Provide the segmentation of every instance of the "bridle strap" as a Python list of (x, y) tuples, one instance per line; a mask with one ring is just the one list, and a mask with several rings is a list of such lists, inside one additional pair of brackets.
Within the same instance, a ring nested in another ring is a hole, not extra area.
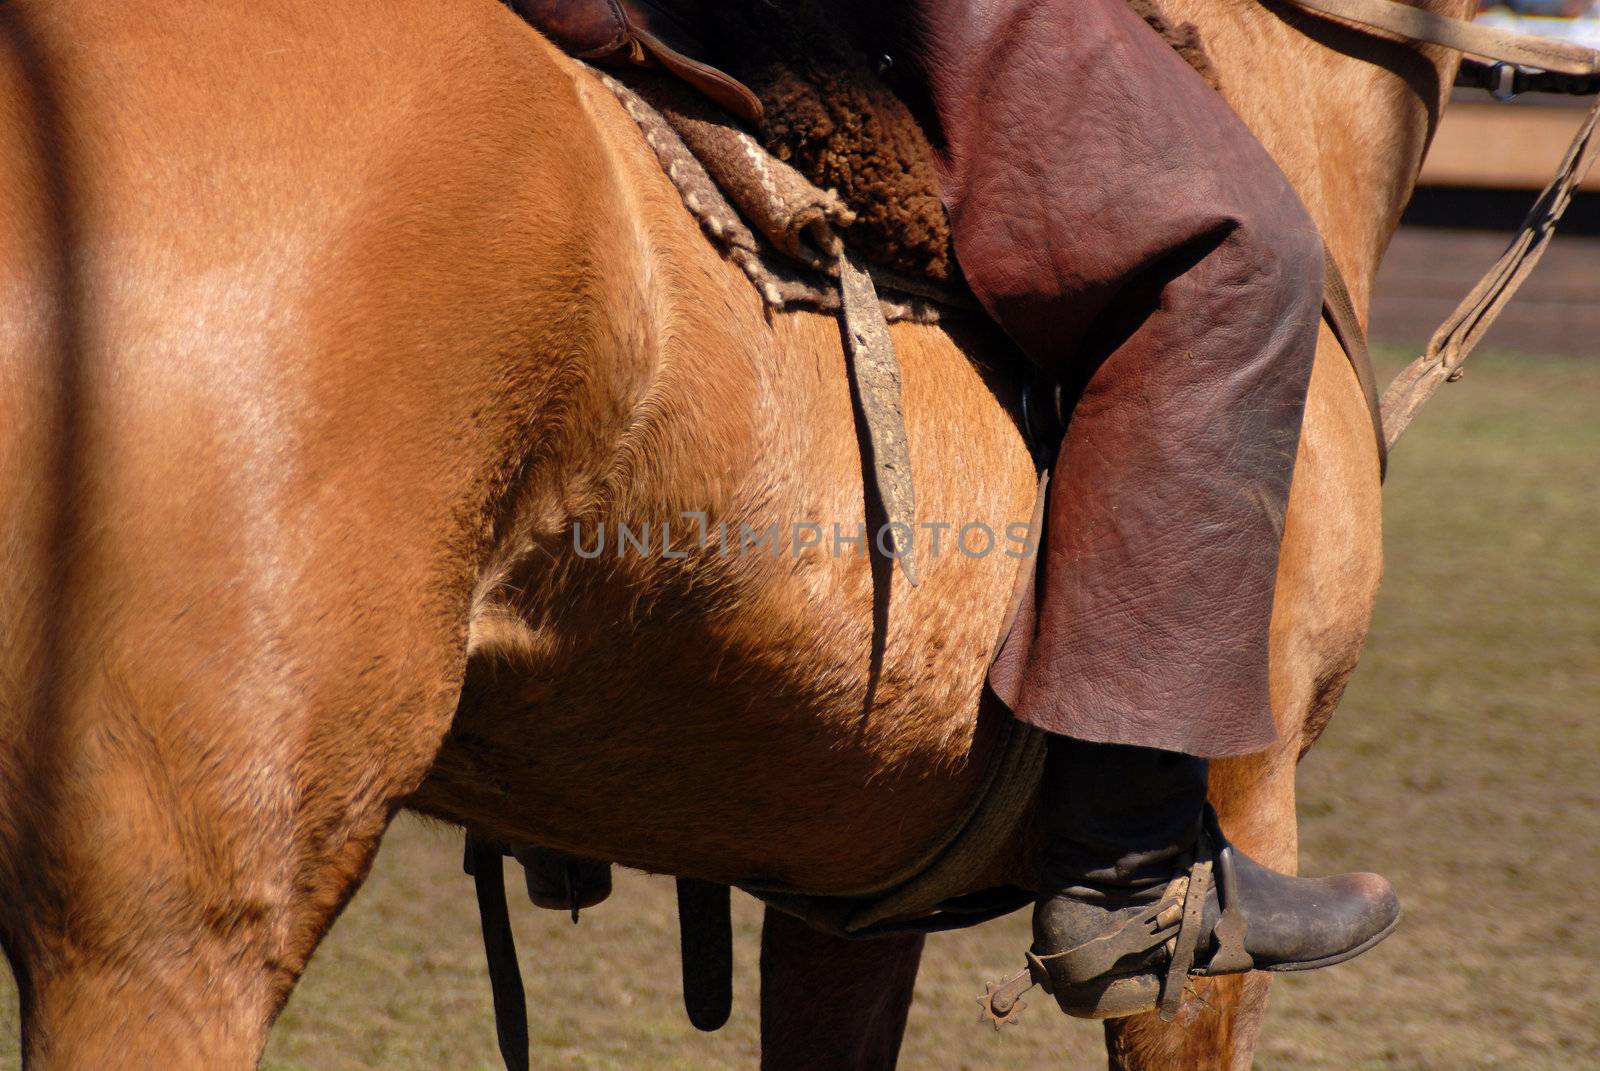
[(1600, 92), (1600, 73), (1572, 74), (1535, 69), (1496, 61), (1488, 62), (1468, 57), (1463, 59), (1458, 69), (1454, 83), (1457, 88), (1478, 89), (1490, 92), (1495, 99), (1503, 102), (1525, 94), (1548, 94), (1592, 96)]
[(1391, 0), (1287, 0), (1295, 6), (1323, 15), (1394, 35), (1415, 42), (1437, 45), (1501, 62), (1578, 76), (1600, 75), (1600, 51), (1577, 44), (1513, 32), (1436, 13)]

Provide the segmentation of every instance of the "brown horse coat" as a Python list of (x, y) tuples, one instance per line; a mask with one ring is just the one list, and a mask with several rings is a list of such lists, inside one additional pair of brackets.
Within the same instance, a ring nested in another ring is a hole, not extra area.
[[(971, 790), (991, 735), (976, 700), (1016, 563), (1000, 554), (927, 560), (916, 591), (850, 554), (574, 555), (571, 524), (675, 522), (681, 510), (752, 527), (861, 520), (861, 471), (835, 323), (818, 315), (768, 316), (743, 278), (705, 245), (616, 101), (496, 3), (91, 3), (53, 0), (0, 7), (0, 502), (0, 937), (18, 978), (32, 1066), (250, 1067), (306, 959), (365, 873), (389, 817), (405, 804), (500, 835), (698, 877), (780, 879), (827, 891), (893, 873), (939, 836)], [(1362, 303), (1448, 81), (1448, 63), (1240, 3), (1203, 19), (1229, 97), (1296, 183)], [(1377, 469), (1360, 391), (1324, 332), (1290, 501), (1272, 633), (1275, 750), (1217, 768), (1213, 787), (1231, 835), (1259, 859), (1293, 865), (1293, 761), (1327, 717), (1360, 648), (1379, 572)], [(897, 326), (923, 515), (1002, 526), (1028, 514), (1033, 476), (1002, 387), (980, 370), (986, 339)], [(1184, 1026), (1123, 1025), (1116, 1046), (1139, 1067), (1247, 1061), (1265, 983), (1235, 979), (1209, 985)]]

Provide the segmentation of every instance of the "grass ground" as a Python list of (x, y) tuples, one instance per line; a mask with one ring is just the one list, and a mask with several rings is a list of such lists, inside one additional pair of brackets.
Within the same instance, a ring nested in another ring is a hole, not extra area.
[[(1600, 887), (1600, 414), (1600, 361), (1478, 359), (1461, 383), (1447, 387), (1395, 453), (1387, 493), (1387, 575), (1367, 655), (1331, 728), (1301, 769), (1302, 867), (1313, 874), (1358, 866), (1386, 872), (1399, 886), (1409, 914), (1398, 933), (1374, 953), (1339, 969), (1278, 980), (1257, 1063), (1272, 1070), (1600, 1068), (1600, 958), (1594, 954), (1593, 890)], [(497, 1067), (475, 912), (456, 834), (403, 818), (388, 837), (373, 876), (319, 952), (275, 1031), (265, 1064), (269, 1069), (449, 1069)], [(696, 1035), (680, 1012), (671, 884), (664, 879), (621, 874), (615, 896), (574, 928), (561, 916), (514, 903), (539, 1067), (713, 1069), (754, 1067), (757, 1051), (755, 972), (759, 910), (736, 893), (736, 1003), (733, 1021), (719, 1035)], [(1101, 1067), (1099, 1030), (1035, 1007), (1020, 1026), (997, 1035), (974, 1023), (982, 980), (1012, 966), (1026, 940), (1026, 919), (1015, 917), (972, 932), (931, 938), (901, 1064), (906, 1069)], [(0, 1005), (0, 1067), (15, 1065), (14, 996)]]

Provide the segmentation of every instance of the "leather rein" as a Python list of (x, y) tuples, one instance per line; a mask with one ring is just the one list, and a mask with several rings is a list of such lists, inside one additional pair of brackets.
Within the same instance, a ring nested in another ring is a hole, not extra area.
[(1597, 96), (1550, 183), (1542, 191), (1502, 255), (1436, 331), (1423, 354), (1399, 373), (1379, 399), (1363, 327), (1338, 267), (1328, 258), (1324, 297), (1324, 317), (1350, 361), (1371, 410), (1378, 443), (1380, 473), (1386, 466), (1387, 453), (1440, 384), (1460, 378), (1464, 361), (1542, 258), (1577, 188), (1600, 153), (1596, 129), (1600, 116), (1600, 50), (1482, 25), (1388, 0), (1281, 0), (1307, 12), (1377, 34), (1394, 36), (1416, 44), (1436, 45), (1469, 54), (1460, 67), (1455, 85), (1489, 90), (1498, 100), (1508, 100), (1524, 91)]

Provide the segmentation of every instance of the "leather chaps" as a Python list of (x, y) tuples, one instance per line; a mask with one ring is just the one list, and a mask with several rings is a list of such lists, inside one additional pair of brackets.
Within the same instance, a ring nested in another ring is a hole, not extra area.
[(1065, 387), (1067, 434), (1055, 464), (1036, 584), (990, 675), (991, 686), (1021, 719), (1055, 734), (1215, 757), (1258, 751), (1276, 739), (1268, 698), (1268, 632), (1283, 523), (1319, 323), (1323, 275), (1321, 238), (1285, 177), (1223, 99), (1122, 0), (913, 0), (894, 18), (866, 31), (895, 63), (894, 80), (932, 127), (957, 257), (983, 306), (1030, 358)]

